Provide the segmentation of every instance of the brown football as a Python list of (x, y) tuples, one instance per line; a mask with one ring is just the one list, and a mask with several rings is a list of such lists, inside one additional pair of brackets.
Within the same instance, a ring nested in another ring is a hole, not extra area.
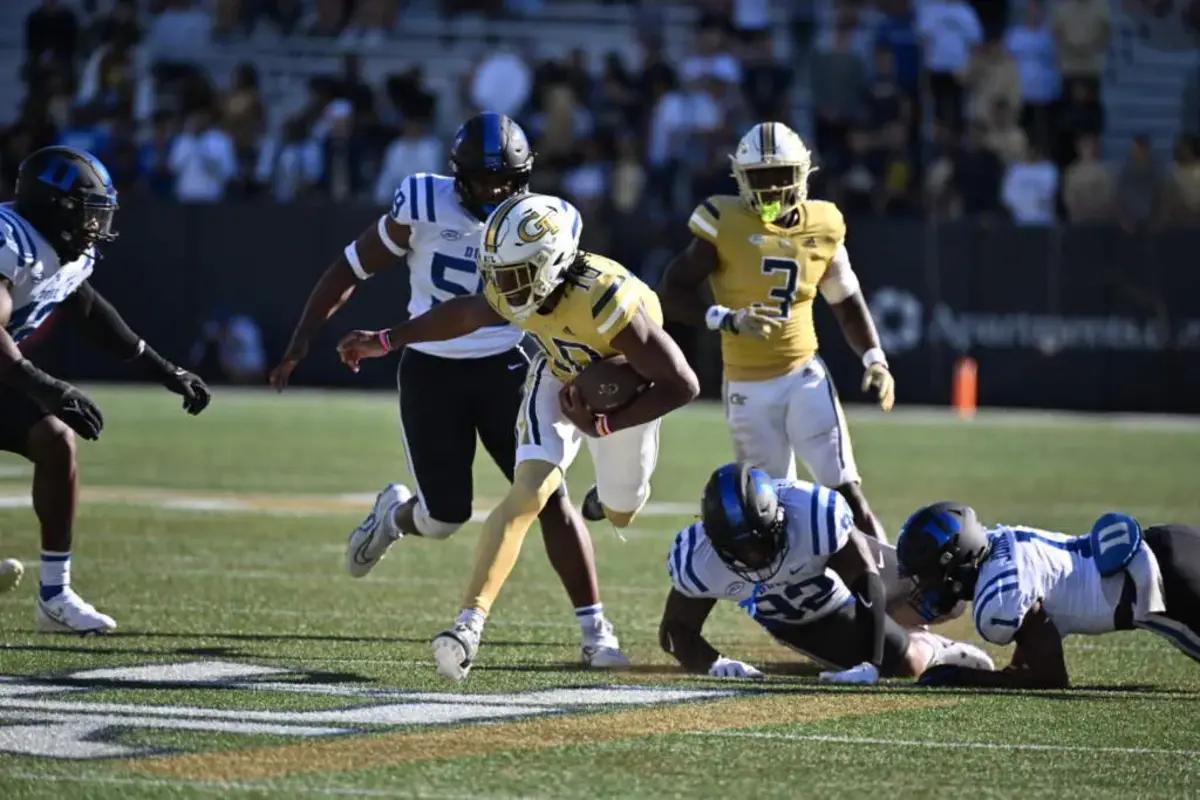
[(581, 399), (593, 411), (599, 413), (613, 413), (629, 404), (650, 384), (628, 364), (625, 356), (617, 355), (591, 364), (575, 377), (573, 385), (577, 387)]

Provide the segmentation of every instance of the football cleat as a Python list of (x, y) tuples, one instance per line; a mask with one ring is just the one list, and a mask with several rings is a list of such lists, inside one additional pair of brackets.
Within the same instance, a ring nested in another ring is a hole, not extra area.
[(481, 635), (480, 631), (464, 623), (456, 623), (454, 627), (435, 636), (431, 643), (438, 674), (457, 682), (464, 680), (469, 672), (478, 649)]
[(978, 647), (968, 643), (954, 640), (926, 630), (909, 631), (910, 638), (923, 643), (931, 649), (931, 656), (925, 668), (927, 670), (937, 666), (944, 665), (991, 671), (995, 669), (994, 663), (988, 654)]
[(70, 588), (68, 587), (51, 599), (45, 600), (38, 596), (35, 616), (38, 631), (48, 633), (104, 634), (115, 630), (117, 625), (113, 618), (97, 611)]
[(604, 520), (606, 517), (603, 506), (599, 499), (597, 486), (593, 485), (586, 494), (581, 504), (580, 508), (582, 516), (587, 520), (595, 522)]
[(24, 572), (24, 568), (21, 562), (15, 559), (5, 559), (0, 561), (0, 595), (14, 589), (19, 585)]
[(581, 660), (584, 668), (617, 670), (628, 669), (631, 665), (629, 659), (620, 649), (620, 645), (610, 622), (603, 620), (593, 634), (585, 637), (585, 641), (581, 648)]
[(412, 492), (405, 486), (393, 483), (388, 485), (378, 494), (372, 511), (348, 537), (346, 552), (346, 568), (350, 575), (357, 578), (367, 575), (384, 556), (392, 544), (403, 536), (397, 528), (394, 519), (395, 509), (412, 498)]

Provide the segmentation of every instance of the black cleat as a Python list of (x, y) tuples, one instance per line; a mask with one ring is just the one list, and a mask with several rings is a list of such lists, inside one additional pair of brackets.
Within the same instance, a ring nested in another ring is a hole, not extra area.
[(603, 521), (606, 517), (603, 507), (599, 499), (597, 487), (594, 484), (588, 491), (585, 496), (580, 507), (582, 515), (586, 520), (593, 521)]

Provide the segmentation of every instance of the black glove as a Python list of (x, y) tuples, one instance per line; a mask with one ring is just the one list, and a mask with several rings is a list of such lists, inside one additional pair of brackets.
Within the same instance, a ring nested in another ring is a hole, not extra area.
[(177, 366), (163, 358), (147, 345), (141, 357), (152, 367), (156, 379), (169, 390), (184, 397), (183, 407), (189, 414), (197, 415), (207, 407), (211, 399), (211, 393), (204, 381), (197, 375)]
[(103, 428), (103, 417), (98, 407), (85, 395), (72, 385), (52, 377), (27, 360), (22, 360), (13, 366), (5, 377), (5, 382), (26, 394), (47, 412), (59, 418), (79, 435), (88, 440), (97, 440)]

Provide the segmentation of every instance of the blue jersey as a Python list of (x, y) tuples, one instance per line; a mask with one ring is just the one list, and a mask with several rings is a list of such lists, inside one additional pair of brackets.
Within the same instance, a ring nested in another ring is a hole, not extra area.
[(678, 533), (668, 556), (667, 567), (674, 589), (689, 597), (726, 599), (740, 602), (762, 624), (804, 624), (820, 619), (851, 599), (850, 592), (837, 574), (826, 567), (829, 558), (845, 546), (854, 527), (852, 514), (845, 500), (835, 491), (803, 481), (777, 481), (775, 487), (786, 512), (788, 549), (779, 571), (768, 581), (749, 581), (731, 570), (717, 554), (699, 522)]
[(61, 264), (56, 252), (31, 224), (16, 213), (11, 204), (0, 204), (0, 274), (11, 283), (12, 311), (6, 330), (15, 341), (19, 342), (29, 336), (46, 320), (56, 307), (74, 292), (92, 273), (94, 262), (94, 251), (90, 248), (82, 256), (66, 264)]

